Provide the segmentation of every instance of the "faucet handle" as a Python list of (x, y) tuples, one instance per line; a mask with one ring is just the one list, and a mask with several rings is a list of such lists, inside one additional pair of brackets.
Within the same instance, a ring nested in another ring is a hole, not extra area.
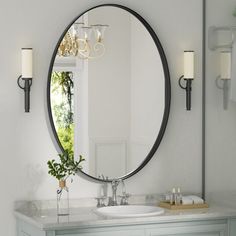
[(104, 199), (105, 200), (106, 199), (105, 195), (104, 197), (98, 197), (94, 198), (97, 200), (97, 208), (104, 207), (105, 207)]
[(121, 197), (120, 205), (129, 205), (128, 200), (131, 195), (127, 193), (124, 194), (118, 197)]
[(111, 183), (112, 189), (115, 189), (116, 190), (120, 182), (120, 180), (118, 179), (113, 179)]
[(108, 200), (108, 206), (113, 206), (113, 204), (112, 197), (109, 197)]

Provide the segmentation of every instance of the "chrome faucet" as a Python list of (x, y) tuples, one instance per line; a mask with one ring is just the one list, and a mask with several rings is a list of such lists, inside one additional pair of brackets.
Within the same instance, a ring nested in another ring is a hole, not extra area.
[(112, 196), (113, 197), (109, 198), (109, 201), (108, 206), (114, 206), (118, 205), (117, 200), (117, 196), (116, 191), (117, 193), (117, 188), (120, 182), (120, 180), (114, 179), (114, 181), (113, 179), (111, 183), (112, 189)]
[[(120, 196), (118, 196), (119, 197), (121, 198), (120, 205), (128, 205), (128, 199), (130, 196), (130, 194), (127, 194), (126, 191), (125, 185), (123, 180), (119, 179), (113, 179), (111, 182), (112, 196), (108, 198), (108, 202), (107, 206), (117, 206), (118, 204), (117, 198), (117, 192), (117, 188), (120, 183), (122, 183), (122, 195)], [(104, 196), (98, 197), (96, 198), (97, 202), (97, 207), (104, 207), (106, 206), (105, 202), (104, 202), (107, 198), (106, 194), (102, 195)], [(108, 178), (103, 178), (103, 180), (108, 180)]]

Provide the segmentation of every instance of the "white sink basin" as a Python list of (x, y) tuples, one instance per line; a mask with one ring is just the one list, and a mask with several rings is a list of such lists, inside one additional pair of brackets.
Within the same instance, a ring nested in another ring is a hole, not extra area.
[(99, 215), (113, 217), (119, 218), (130, 217), (136, 217), (155, 216), (164, 213), (164, 209), (159, 207), (152, 206), (138, 205), (127, 205), (123, 206), (112, 206), (99, 208), (95, 210), (95, 213)]

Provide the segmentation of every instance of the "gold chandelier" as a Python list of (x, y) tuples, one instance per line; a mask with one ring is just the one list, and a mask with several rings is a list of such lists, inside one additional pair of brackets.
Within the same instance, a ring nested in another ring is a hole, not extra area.
[[(61, 42), (57, 52), (57, 55), (62, 57), (77, 56), (82, 59), (91, 59), (98, 58), (103, 56), (105, 52), (105, 46), (103, 43), (104, 35), (105, 31), (108, 26), (108, 25), (97, 24), (88, 26), (84, 26), (84, 23), (74, 23), (67, 32)], [(94, 35), (94, 37), (91, 36)], [(94, 34), (91, 33), (93, 32)]]

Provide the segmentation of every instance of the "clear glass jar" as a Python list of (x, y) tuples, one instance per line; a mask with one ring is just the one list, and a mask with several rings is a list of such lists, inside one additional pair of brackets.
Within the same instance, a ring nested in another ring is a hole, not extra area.
[(66, 180), (60, 180), (59, 183), (59, 188), (57, 190), (57, 215), (60, 216), (68, 216), (69, 214), (69, 190), (67, 186), (66, 185)]

